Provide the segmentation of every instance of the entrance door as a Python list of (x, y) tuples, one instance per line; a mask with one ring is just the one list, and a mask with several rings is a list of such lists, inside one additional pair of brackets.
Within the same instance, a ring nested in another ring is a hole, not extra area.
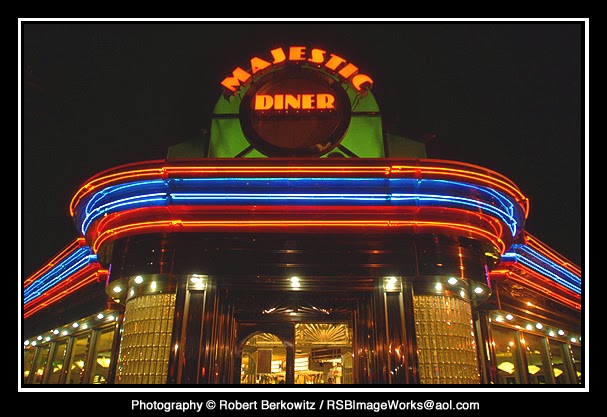
[(348, 322), (305, 322), (295, 324), (295, 348), (294, 369), (295, 373), (294, 384), (353, 384), (353, 362), (352, 328)]
[(237, 343), (240, 362), (236, 364), (235, 371), (239, 371), (238, 381), (242, 384), (353, 384), (353, 362), (352, 327), (348, 322), (305, 322), (301, 323), (291, 322), (289, 323), (239, 323), (237, 334)]
[(294, 376), (294, 350), (293, 346), (294, 330), (292, 323), (239, 323), (237, 329), (236, 355), (234, 380), (242, 384), (292, 384)]

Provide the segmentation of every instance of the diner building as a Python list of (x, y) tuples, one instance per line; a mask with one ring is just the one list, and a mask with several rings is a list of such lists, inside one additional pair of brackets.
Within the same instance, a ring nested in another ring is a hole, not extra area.
[(584, 382), (582, 269), (525, 230), (530, 200), (511, 180), (487, 168), (456, 161), (427, 158), (424, 142), (384, 130), (379, 105), (372, 91), (374, 80), (357, 64), (335, 52), (312, 47), (284, 46), (245, 60), (248, 64), (225, 72), (208, 135), (169, 147), (166, 158), (113, 167), (84, 181), (68, 204), (78, 236), (23, 282), (23, 334), (22, 379), (23, 386), (58, 384), (467, 384), (578, 385)]

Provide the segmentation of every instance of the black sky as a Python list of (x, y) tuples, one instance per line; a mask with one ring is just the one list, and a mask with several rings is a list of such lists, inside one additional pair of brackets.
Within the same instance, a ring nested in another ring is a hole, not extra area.
[(373, 91), (382, 112), (384, 124), (403, 132), (434, 132), (438, 137), (428, 145), (428, 157), (468, 162), (494, 170), (513, 180), (529, 199), (531, 208), (525, 229), (580, 266), (584, 255), (584, 121), (584, 22), (575, 22), (291, 22), (204, 22), (22, 22), (22, 102), (21, 169), (23, 273), (27, 277), (78, 235), (67, 210), (72, 194), (93, 174), (121, 164), (165, 157), (169, 146), (198, 135), (209, 126), (212, 109), (221, 93), (220, 82), (237, 66), (246, 67), (251, 56), (269, 57), (269, 50), (279, 46), (302, 45), (321, 48), (347, 58), (375, 80)]

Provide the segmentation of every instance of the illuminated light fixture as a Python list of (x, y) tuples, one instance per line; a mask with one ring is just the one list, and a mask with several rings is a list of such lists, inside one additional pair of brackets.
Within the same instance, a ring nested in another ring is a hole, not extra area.
[(510, 320), (514, 320), (512, 319), (514, 318), (512, 314), (507, 314), (506, 317), (506, 319), (510, 321)]
[(151, 285), (150, 286), (151, 290), (154, 291), (157, 289), (157, 285), (156, 281), (152, 281)]
[(539, 330), (541, 330), (543, 327), (544, 326), (540, 323), (538, 323), (534, 326)]
[(81, 369), (83, 368), (85, 364), (84, 360), (81, 359), (76, 361), (73, 363)]
[(68, 332), (69, 331), (65, 330), (64, 331), (63, 330), (61, 334), (65, 336), (66, 334), (67, 336)]
[(116, 293), (120, 293), (122, 290), (123, 289), (119, 286), (116, 286), (111, 290)]
[(463, 298), (465, 298), (465, 294), (466, 295), (464, 291), (462, 289), (460, 292), (460, 296)]
[(499, 369), (509, 374), (512, 374), (514, 371), (515, 367), (513, 363), (505, 361), (506, 362), (503, 362), (498, 365), (498, 369)]
[(400, 291), (401, 287), (399, 278), (398, 278), (394, 276), (389, 276), (384, 278), (384, 285), (385, 291)]
[(569, 340), (574, 343), (578, 341), (575, 339), (577, 338), (573, 337)]
[(528, 368), (528, 370), (529, 374), (534, 375), (542, 369), (537, 366), (533, 365), (529, 365)]
[(558, 330), (558, 335), (563, 336), (565, 333), (563, 330)]
[(29, 340), (26, 340), (24, 343), (25, 346), (28, 346), (30, 344)]
[(101, 313), (100, 313), (95, 317), (100, 320), (104, 318), (104, 315)]
[[(48, 342), (49, 340), (50, 342), (51, 338), (47, 336), (44, 340)], [(574, 337), (573, 339), (572, 337), (573, 341), (575, 341)]]
[(454, 285), (457, 284), (458, 280), (457, 278), (453, 277), (452, 277), (447, 280), (447, 281), (450, 285)]
[(27, 370), (24, 372), (24, 377), (27, 378), (29, 376), (30, 372), (31, 371)]
[(203, 275), (194, 274), (190, 276), (189, 281), (191, 285), (194, 289), (200, 290), (206, 288), (206, 284)]
[(533, 304), (530, 302), (525, 303), (528, 305), (526, 306), (533, 307)]
[(42, 340), (42, 336), (37, 336), (37, 338), (35, 338), (39, 341)]
[(134, 290), (132, 287), (129, 293), (131, 297), (134, 295)]
[(289, 315), (291, 316), (295, 316), (298, 314), (295, 312), (290, 312)]
[(581, 375), (582, 375), (580, 371), (576, 371), (576, 375), (579, 377), (581, 377)]
[(75, 321), (72, 325), (73, 328), (78, 328), (79, 326), (80, 325), (76, 322)]
[(532, 330), (533, 328), (534, 327), (530, 324), (528, 324), (524, 327), (528, 330)]
[(441, 291), (443, 288), (442, 284), (441, 283), (437, 283), (435, 286), (435, 288), (437, 291)]
[(513, 347), (515, 345), (514, 341), (511, 341), (508, 343), (510, 347)]
[(52, 333), (56, 335), (59, 334), (59, 330), (58, 329), (54, 329)]
[(476, 287), (474, 290), (474, 291), (476, 294), (480, 294), (483, 293), (484, 289), (483, 291), (483, 288), (479, 287)]
[(555, 335), (554, 331), (550, 330), (552, 331), (549, 331), (549, 336), (554, 337)]
[(137, 276), (134, 278), (134, 282), (137, 284), (141, 284), (143, 281), (143, 277), (141, 276)]
[(300, 281), (299, 277), (294, 276), (290, 278), (291, 286), (294, 288), (299, 288), (300, 286)]
[(31, 344), (32, 346), (36, 346), (37, 345), (37, 341), (33, 341)]
[(110, 357), (102, 356), (103, 357), (98, 357), (96, 360), (97, 363), (104, 368), (108, 368), (111, 362), (111, 358)]
[(84, 324), (81, 328), (86, 330), (87, 328), (88, 330), (88, 325), (86, 324)]
[(555, 368), (553, 369), (554, 375), (554, 376), (558, 378), (563, 372), (561, 369)]
[(496, 322), (502, 322), (503, 320), (504, 319), (500, 316), (497, 316), (495, 319)]
[(108, 317), (107, 315), (107, 319), (110, 321), (114, 321), (115, 319), (113, 315), (109, 315)]

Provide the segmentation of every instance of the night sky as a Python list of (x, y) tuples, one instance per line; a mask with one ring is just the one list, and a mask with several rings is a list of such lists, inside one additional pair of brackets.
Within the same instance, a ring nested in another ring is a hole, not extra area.
[(22, 243), (22, 274), (28, 276), (78, 236), (68, 212), (68, 203), (75, 192), (91, 175), (122, 164), (166, 157), (168, 146), (196, 137), (209, 128), (212, 109), (221, 94), (220, 82), (237, 66), (248, 68), (250, 57), (269, 58), (270, 49), (295, 45), (321, 48), (346, 58), (375, 80), (373, 91), (382, 112), (384, 126), (406, 135), (437, 134), (428, 145), (428, 157), (466, 162), (494, 170), (513, 180), (530, 200), (530, 213), (525, 229), (580, 266), (584, 258), (585, 167), (584, 104), (584, 22), (314, 22), (199, 22), (26, 22), (22, 24), (22, 134), (20, 138), (21, 162), (22, 221), (19, 226)]

